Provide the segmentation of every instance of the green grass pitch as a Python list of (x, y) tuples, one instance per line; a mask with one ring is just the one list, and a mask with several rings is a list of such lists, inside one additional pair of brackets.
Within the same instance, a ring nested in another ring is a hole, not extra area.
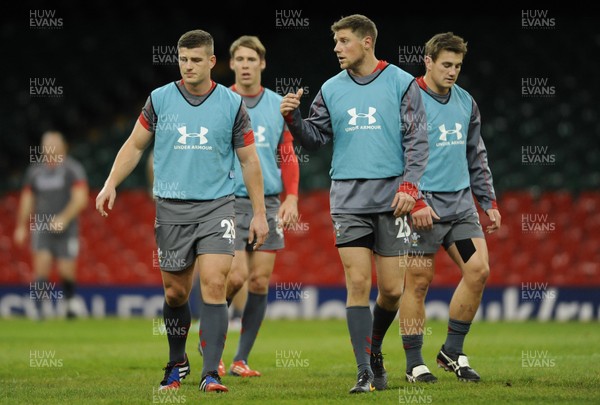
[[(198, 392), (202, 359), (196, 350), (197, 332), (191, 333), (187, 346), (193, 373), (184, 380), (180, 391), (165, 394), (155, 391), (162, 377), (168, 354), (167, 340), (152, 319), (97, 319), (32, 321), (23, 319), (0, 319), (0, 404), (115, 404), (198, 403), (323, 404), (373, 403), (382, 404), (438, 403), (451, 404), (600, 404), (600, 323), (475, 322), (464, 347), (471, 364), (483, 378), (479, 384), (458, 382), (454, 374), (444, 372), (435, 365), (435, 356), (445, 338), (446, 323), (433, 321), (427, 323), (423, 353), (428, 366), (439, 379), (436, 385), (410, 385), (404, 381), (405, 359), (396, 323), (389, 329), (383, 348), (389, 379), (389, 390), (357, 395), (348, 394), (356, 379), (356, 368), (345, 320), (265, 320), (249, 361), (250, 366), (264, 373), (262, 377), (245, 379), (227, 376), (222, 379), (231, 392), (222, 394)], [(227, 367), (231, 363), (240, 334), (231, 332), (228, 337), (223, 358)]]

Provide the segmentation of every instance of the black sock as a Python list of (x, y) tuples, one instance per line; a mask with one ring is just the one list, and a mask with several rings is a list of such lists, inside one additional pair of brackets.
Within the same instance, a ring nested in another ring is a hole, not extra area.
[(66, 314), (68, 318), (72, 318), (76, 316), (75, 311), (74, 297), (75, 295), (75, 289), (76, 284), (74, 280), (63, 280), (63, 289), (67, 310)]
[(64, 299), (69, 300), (73, 298), (75, 294), (75, 290), (76, 284), (74, 280), (63, 280), (63, 290), (65, 295)]
[(390, 311), (385, 309), (381, 307), (376, 303), (373, 309), (373, 323), (372, 332), (371, 353), (380, 353), (382, 344), (386, 333), (390, 326), (393, 322), (396, 316), (397, 311)]
[(182, 362), (185, 358), (185, 353), (187, 337), (191, 321), (191, 310), (188, 302), (181, 306), (177, 307), (170, 307), (165, 301), (163, 308), (163, 317), (169, 345), (169, 361)]
[(43, 303), (45, 295), (44, 293), (47, 289), (48, 279), (42, 277), (36, 279), (34, 283), (35, 287), (36, 298), (35, 303), (36, 308), (38, 317), (41, 318), (44, 316), (43, 311)]

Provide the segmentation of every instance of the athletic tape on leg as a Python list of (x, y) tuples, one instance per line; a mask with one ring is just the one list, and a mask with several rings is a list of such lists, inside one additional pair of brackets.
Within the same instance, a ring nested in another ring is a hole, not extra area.
[(456, 240), (455, 244), (460, 255), (464, 263), (467, 263), (468, 261), (476, 251), (476, 248), (472, 240), (473, 239), (464, 239), (462, 240)]

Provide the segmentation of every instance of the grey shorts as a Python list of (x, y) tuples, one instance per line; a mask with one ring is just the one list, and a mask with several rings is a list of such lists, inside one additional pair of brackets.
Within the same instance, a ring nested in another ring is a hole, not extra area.
[[(197, 220), (192, 222), (190, 216), (186, 215), (186, 220), (192, 223), (161, 223), (158, 218), (155, 224), (155, 237), (158, 249), (155, 256), (162, 271), (181, 271), (193, 265), (197, 256), (203, 254), (223, 254), (234, 255), (235, 227), (235, 220), (233, 200), (216, 205), (212, 202), (184, 203), (174, 203), (166, 202), (170, 206), (164, 207), (165, 201), (157, 201), (157, 215), (163, 204), (164, 211), (168, 210), (170, 214), (186, 208), (177, 206), (177, 204), (187, 204), (187, 210), (192, 203), (192, 209), (196, 208), (198, 213), (204, 211)], [(170, 218), (165, 213), (164, 218)]]
[(348, 243), (369, 235), (373, 234), (373, 245), (368, 247), (381, 256), (398, 256), (402, 245), (400, 236), (401, 230), (398, 219), (394, 217), (392, 212), (387, 213), (367, 214), (331, 214), (332, 218), (337, 246)]
[(79, 240), (77, 231), (70, 231), (68, 230), (63, 233), (55, 233), (43, 231), (31, 231), (31, 247), (33, 251), (50, 251), (53, 257), (63, 259), (76, 259), (79, 253)]
[(462, 240), (476, 238), (484, 238), (484, 234), (479, 219), (479, 215), (475, 212), (451, 221), (439, 222), (435, 222), (431, 230), (413, 230), (411, 224), (408, 224), (409, 233), (402, 241), (401, 254), (415, 253), (416, 254), (434, 254), (438, 251), (440, 246), (444, 246), (446, 250), (457, 241)]
[[(265, 242), (258, 250), (261, 251), (269, 251), (280, 250), (285, 247), (283, 229), (278, 227), (278, 220), (277, 216), (280, 204), (279, 196), (265, 196), (265, 203), (269, 229), (269, 233)], [(236, 197), (235, 203), (236, 221), (236, 229), (235, 250), (241, 250), (252, 251), (253, 245), (248, 243), (250, 222), (253, 216), (252, 206), (249, 198), (240, 197)]]

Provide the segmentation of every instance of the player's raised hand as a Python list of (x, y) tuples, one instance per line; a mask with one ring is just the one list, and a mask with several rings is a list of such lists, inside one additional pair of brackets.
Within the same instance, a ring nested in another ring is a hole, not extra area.
[(104, 205), (108, 199), (108, 209), (112, 210), (116, 196), (116, 188), (106, 184), (104, 186), (98, 195), (96, 199), (96, 209), (103, 217), (107, 217), (108, 215), (104, 208)]
[(280, 107), (280, 111), (283, 116), (287, 116), (291, 112), (296, 109), (300, 106), (300, 101), (303, 94), (303, 88), (299, 88), (296, 93), (289, 93), (284, 96), (281, 102)]

